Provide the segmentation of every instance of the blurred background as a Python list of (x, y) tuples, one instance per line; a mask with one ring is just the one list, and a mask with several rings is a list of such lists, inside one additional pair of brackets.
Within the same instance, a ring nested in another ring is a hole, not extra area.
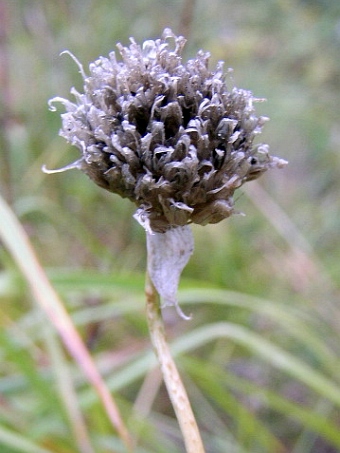
[[(82, 63), (86, 73), (89, 62), (116, 49), (117, 41), (127, 46), (132, 35), (138, 42), (159, 37), (166, 26), (188, 39), (183, 58), (193, 58), (199, 49), (211, 51), (211, 70), (220, 59), (234, 71), (228, 85), (251, 90), (255, 96), (267, 100), (256, 105), (257, 112), (270, 118), (258, 140), (269, 144), (272, 154), (288, 160), (288, 168), (267, 172), (259, 182), (251, 182), (237, 192), (236, 209), (246, 214), (206, 227), (194, 226), (195, 251), (182, 276), (180, 295), (183, 310), (194, 315), (190, 322), (180, 320), (174, 310), (165, 310), (169, 338), (183, 351), (177, 357), (209, 453), (242, 452), (333, 453), (340, 451), (340, 299), (339, 295), (340, 279), (340, 175), (340, 3), (335, 0), (140, 0), (19, 0), (0, 3), (0, 194), (11, 206), (29, 236), (39, 258), (114, 394), (137, 444), (136, 452), (184, 452), (175, 417), (157, 371), (146, 368), (139, 372), (132, 366), (151, 350), (144, 314), (145, 233), (132, 217), (135, 207), (128, 201), (100, 189), (78, 171), (48, 176), (40, 171), (43, 164), (55, 169), (75, 160), (79, 153), (57, 135), (61, 124), (60, 115), (49, 111), (47, 101), (54, 96), (70, 97), (71, 86), (82, 92), (82, 79), (73, 60), (60, 52), (68, 48)], [(46, 322), (8, 251), (0, 248), (0, 324), (0, 442), (2, 453), (29, 452), (27, 441), (48, 451), (62, 453), (80, 451), (70, 433), (72, 421), (66, 417), (54, 385), (50, 354), (42, 334)], [(123, 451), (99, 404), (78, 369), (63, 350), (86, 420), (90, 438), (97, 453)], [(222, 320), (242, 328), (242, 339), (231, 338), (229, 334), (204, 337), (204, 329)], [(186, 347), (186, 341), (197, 333), (197, 346)], [(8, 431), (18, 442), (7, 440)]]

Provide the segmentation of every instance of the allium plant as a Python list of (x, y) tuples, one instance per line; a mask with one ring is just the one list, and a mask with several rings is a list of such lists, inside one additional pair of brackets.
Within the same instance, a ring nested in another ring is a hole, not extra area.
[[(236, 189), (248, 181), (256, 179), (269, 168), (283, 168), (287, 161), (270, 155), (268, 144), (253, 144), (268, 118), (255, 115), (254, 104), (257, 100), (250, 91), (234, 87), (228, 90), (222, 61), (211, 71), (208, 67), (210, 53), (200, 50), (194, 58), (183, 63), (181, 55), (186, 41), (182, 36), (177, 36), (169, 29), (165, 29), (160, 39), (145, 41), (141, 46), (132, 39), (129, 48), (117, 43), (121, 59), (117, 60), (115, 52), (111, 52), (107, 58), (102, 57), (90, 64), (88, 76), (78, 60), (68, 52), (78, 65), (84, 84), (84, 94), (71, 89), (75, 102), (57, 96), (50, 100), (50, 108), (55, 111), (54, 102), (62, 102), (67, 112), (62, 114), (62, 128), (59, 134), (79, 149), (81, 156), (76, 162), (58, 170), (43, 170), (53, 172), (76, 168), (84, 172), (99, 186), (134, 202), (138, 206), (134, 217), (146, 229), (148, 258), (148, 279), (147, 289), (149, 325), (154, 344), (153, 332), (161, 330), (164, 336), (163, 327), (155, 328), (155, 319), (161, 322), (159, 312), (155, 315), (156, 296), (161, 295), (162, 306), (174, 305), (181, 316), (187, 318), (178, 305), (176, 295), (180, 275), (193, 250), (193, 240), (190, 227), (191, 222), (202, 225), (219, 222), (235, 213), (233, 196)], [(190, 450), (190, 442), (186, 440), (188, 451), (203, 452), (196, 445)], [(163, 363), (162, 352), (158, 351), (159, 360)]]

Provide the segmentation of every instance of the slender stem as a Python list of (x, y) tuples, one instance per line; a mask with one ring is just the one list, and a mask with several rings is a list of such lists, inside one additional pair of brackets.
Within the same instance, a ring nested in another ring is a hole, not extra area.
[(163, 378), (170, 398), (183, 436), (187, 453), (204, 453), (205, 451), (198, 428), (187, 394), (172, 356), (165, 335), (165, 330), (160, 308), (160, 298), (147, 272), (145, 289), (146, 297), (146, 311), (149, 330), (152, 343), (159, 362)]
[(194, 17), (194, 12), (196, 4), (196, 0), (184, 0), (180, 17), (179, 27), (178, 28), (179, 34), (183, 36), (187, 39), (190, 37), (190, 34)]

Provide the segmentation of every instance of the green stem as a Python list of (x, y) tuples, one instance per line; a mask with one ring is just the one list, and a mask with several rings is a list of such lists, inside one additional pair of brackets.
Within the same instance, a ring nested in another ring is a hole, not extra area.
[(165, 330), (160, 308), (160, 299), (158, 293), (153, 284), (147, 272), (145, 289), (146, 297), (146, 311), (149, 330), (152, 343), (159, 362), (163, 378), (171, 401), (183, 436), (187, 453), (204, 453), (205, 451), (194, 415), (185, 389), (174, 361), (171, 355), (170, 349), (166, 339)]

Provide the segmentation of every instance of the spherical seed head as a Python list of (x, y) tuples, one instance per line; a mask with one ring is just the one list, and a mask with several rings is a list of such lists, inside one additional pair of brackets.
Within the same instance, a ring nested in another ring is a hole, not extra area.
[(108, 58), (101, 57), (89, 66), (90, 76), (86, 75), (74, 56), (84, 80), (84, 94), (71, 90), (76, 99), (74, 103), (62, 98), (54, 98), (50, 102), (62, 102), (67, 110), (62, 115), (62, 127), (60, 134), (81, 151), (81, 159), (66, 168), (77, 167), (89, 176), (97, 185), (131, 200), (138, 206), (136, 216), (148, 231), (164, 232), (171, 228), (192, 223), (205, 224), (218, 222), (234, 213), (233, 195), (235, 190), (247, 181), (255, 179), (270, 167), (283, 167), (287, 161), (270, 156), (268, 145), (263, 144), (253, 145), (254, 137), (260, 133), (267, 118), (255, 115), (253, 104), (256, 100), (250, 91), (234, 88), (228, 91), (223, 70), (223, 62), (218, 63), (214, 72), (208, 69), (209, 53), (200, 50), (194, 58), (183, 64), (181, 55), (186, 41), (183, 37), (174, 35), (170, 29), (165, 29), (160, 39), (145, 41), (141, 47), (132, 39), (129, 47), (117, 45), (122, 60), (117, 61), (115, 52), (110, 53)]

